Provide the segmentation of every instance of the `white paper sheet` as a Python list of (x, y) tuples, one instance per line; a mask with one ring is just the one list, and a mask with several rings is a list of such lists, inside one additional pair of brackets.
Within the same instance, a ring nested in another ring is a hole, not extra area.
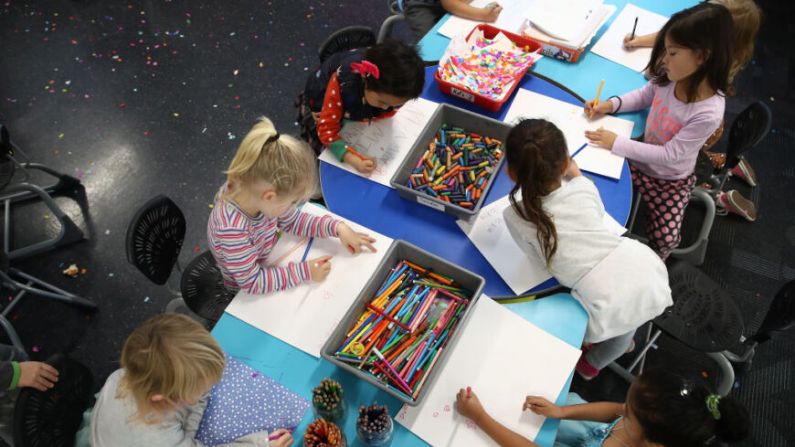
[(345, 125), (340, 134), (345, 141), (361, 153), (376, 160), (377, 166), (373, 173), (368, 177), (358, 172), (351, 165), (339, 162), (327, 149), (323, 151), (319, 158), (323, 161), (354, 173), (386, 186), (390, 188), (390, 180), (406, 156), (418, 136), (437, 108), (439, 104), (422, 98), (418, 98), (405, 104), (396, 115), (388, 119), (374, 120), (370, 123), (364, 122), (350, 122)]
[(490, 446), (495, 444), (470, 421), (458, 414), (455, 408), (455, 398), (459, 389), (471, 386), (486, 409), (494, 418), (511, 429), (530, 439), (535, 439), (545, 418), (521, 409), (526, 395), (539, 395), (555, 402), (581, 353), (578, 349), (547, 333), (486, 296), (482, 295), (444, 367), (424, 401), (417, 407), (404, 406), (398, 414), (396, 420), (428, 443), (435, 446)]
[[(503, 211), (510, 206), (509, 197), (505, 196), (484, 207), (472, 222), (458, 220), (457, 224), (515, 294), (519, 295), (553, 277), (547, 269), (544, 261), (538, 255), (525, 253), (514, 240), (510, 234), (503, 216)], [(627, 230), (606, 212), (603, 222), (608, 230), (617, 235), (621, 235)]]
[(593, 13), (589, 15), (588, 20), (584, 23), (575, 38), (568, 40), (557, 39), (545, 33), (538, 27), (532, 23), (533, 13), (530, 13), (530, 19), (525, 22), (522, 30), (522, 34), (535, 39), (556, 45), (574, 49), (580, 49), (588, 46), (594, 36), (616, 11), (616, 6), (601, 4)]
[(556, 39), (566, 41), (574, 41), (579, 37), (590, 22), (594, 22), (595, 16), (601, 16), (600, 11), (602, 0), (535, 0), (529, 15), (530, 22), (541, 31)]
[[(350, 222), (346, 221), (354, 230), (366, 232), (376, 239), (377, 253), (366, 251), (358, 255), (350, 255), (337, 238), (314, 239), (306, 259), (313, 259), (321, 256), (332, 255), (332, 270), (324, 282), (304, 284), (288, 290), (264, 295), (238, 294), (227, 308), (226, 312), (315, 357), (319, 357), (321, 348), (358, 295), (390, 246), (392, 239)], [(281, 259), (280, 264), (300, 261), (304, 253), (308, 239), (291, 235), (283, 234), (269, 259), (276, 260)], [(302, 210), (317, 215), (330, 214), (335, 217), (340, 218), (313, 204), (306, 204)]]
[(575, 158), (579, 167), (583, 170), (613, 178), (620, 179), (624, 158), (614, 155), (609, 151), (589, 144), (584, 134), (585, 130), (595, 130), (601, 127), (612, 131), (621, 136), (631, 137), (634, 122), (607, 115), (590, 121), (586, 118), (583, 107), (574, 105), (524, 89), (519, 89), (504, 119), (505, 123), (514, 124), (521, 118), (543, 118), (555, 124), (564, 134), (570, 154), (575, 154), (580, 147), (587, 145)]
[(643, 35), (653, 33), (660, 30), (669, 18), (644, 9), (630, 3), (626, 5), (605, 33), (593, 47), (591, 51), (607, 59), (630, 68), (641, 73), (651, 57), (651, 48), (637, 48), (630, 50), (624, 49), (623, 40), (626, 35), (631, 34), (636, 16), (638, 20), (635, 35)]
[[(503, 8), (496, 22), (490, 24), (496, 27), (514, 33), (518, 33), (528, 13), (526, 13), (528, 5), (526, 0), (502, 0), (497, 2)], [(449, 38), (453, 38), (459, 35), (467, 35), (476, 26), (484, 22), (466, 19), (456, 16), (452, 16), (438, 29), (438, 33)], [(470, 5), (474, 7), (483, 8), (495, 0), (474, 0)]]

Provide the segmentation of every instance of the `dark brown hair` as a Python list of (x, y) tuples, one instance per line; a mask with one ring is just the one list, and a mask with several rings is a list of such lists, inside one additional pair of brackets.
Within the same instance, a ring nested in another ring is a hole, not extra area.
[[(506, 143), (506, 157), (508, 168), (516, 177), (516, 183), (512, 189), (509, 198), (512, 205), (521, 218), (535, 225), (537, 229), (537, 238), (542, 248), (545, 260), (549, 263), (557, 248), (557, 234), (551, 216), (543, 210), (541, 198), (551, 192), (551, 186), (560, 179), (569, 157), (565, 139), (561, 131), (552, 123), (542, 119), (525, 119), (518, 123), (509, 133)], [(521, 191), (521, 205), (517, 201), (516, 194)]]
[(424, 87), (425, 77), (425, 67), (423, 61), (415, 47), (395, 39), (388, 39), (367, 49), (364, 59), (378, 66), (380, 73), (378, 78), (368, 76), (365, 81), (366, 88), (377, 92), (389, 94), (401, 98), (413, 99), (420, 96)]
[(705, 78), (713, 90), (729, 94), (733, 93), (729, 77), (734, 59), (733, 45), (734, 35), (731, 13), (723, 6), (710, 3), (702, 3), (674, 14), (664, 26), (657, 36), (647, 68), (653, 75), (652, 82), (659, 85), (667, 85), (670, 81), (665, 73), (661, 69), (662, 60), (665, 53), (665, 36), (678, 45), (694, 51), (702, 51), (704, 63), (686, 79), (688, 83), (686, 94), (688, 102), (693, 102), (697, 95), (698, 86)]

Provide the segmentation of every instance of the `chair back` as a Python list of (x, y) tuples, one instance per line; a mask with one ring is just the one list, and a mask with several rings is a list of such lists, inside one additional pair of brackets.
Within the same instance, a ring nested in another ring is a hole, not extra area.
[(363, 26), (350, 26), (338, 30), (331, 34), (320, 46), (318, 52), (318, 56), (321, 64), (332, 55), (341, 52), (359, 48), (365, 48), (376, 44), (376, 36), (370, 27)]
[(727, 149), (727, 161), (724, 169), (733, 169), (739, 162), (741, 155), (758, 144), (767, 134), (771, 128), (772, 116), (770, 109), (766, 104), (760, 101), (756, 101), (741, 112), (733, 122), (729, 133)]
[(769, 340), (777, 332), (785, 331), (795, 326), (795, 279), (784, 285), (775, 296), (761, 325), (758, 331), (751, 339), (757, 343), (761, 343)]
[(14, 445), (18, 447), (72, 447), (75, 442), (75, 437), (83, 418), (83, 412), (93, 404), (93, 376), (86, 366), (64, 356), (58, 355), (46, 361), (59, 371), (59, 379), (53, 388), (43, 392), (32, 388), (21, 388), (14, 410), (13, 431)]
[(178, 206), (170, 199), (163, 195), (158, 195), (146, 203), (138, 210), (128, 226), (126, 238), (126, 252), (128, 261), (133, 265), (155, 284), (162, 285), (166, 283), (174, 266), (177, 262), (183, 243), (186, 231), (186, 220)]
[(404, 14), (404, 0), (387, 0), (387, 4), (391, 15), (395, 15)]
[(227, 306), (234, 297), (235, 291), (228, 290), (224, 285), (221, 273), (210, 251), (205, 251), (190, 262), (181, 278), (181, 291), (183, 299), (188, 308), (196, 314), (213, 323), (219, 319)]

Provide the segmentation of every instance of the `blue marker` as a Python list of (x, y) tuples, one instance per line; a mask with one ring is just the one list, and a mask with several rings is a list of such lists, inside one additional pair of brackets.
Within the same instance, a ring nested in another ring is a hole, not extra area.
[(314, 237), (311, 237), (308, 242), (305, 250), (301, 259), (301, 262), (305, 262), (311, 248), (312, 244), (314, 240)]
[(571, 158), (573, 158), (577, 155), (586, 147), (588, 143), (586, 143), (584, 144), (572, 154)]

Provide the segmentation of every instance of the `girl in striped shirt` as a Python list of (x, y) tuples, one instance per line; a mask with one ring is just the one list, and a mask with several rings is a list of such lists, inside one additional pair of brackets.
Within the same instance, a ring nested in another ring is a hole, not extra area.
[(352, 253), (360, 253), (364, 246), (375, 252), (372, 238), (366, 234), (355, 232), (346, 224), (329, 216), (317, 217), (299, 210), (298, 205), (303, 202), (314, 192), (317, 182), (317, 167), (313, 151), (303, 142), (288, 135), (280, 135), (270, 120), (263, 116), (244, 138), (226, 173), (228, 178), (216, 196), (215, 203), (208, 222), (208, 237), (210, 249), (214, 256), (228, 288), (237, 289), (253, 294), (263, 294), (287, 289), (303, 283), (324, 280), (331, 270), (331, 257), (327, 256), (284, 266), (267, 266), (267, 258), (276, 244), (278, 231), (309, 237), (336, 237)]

